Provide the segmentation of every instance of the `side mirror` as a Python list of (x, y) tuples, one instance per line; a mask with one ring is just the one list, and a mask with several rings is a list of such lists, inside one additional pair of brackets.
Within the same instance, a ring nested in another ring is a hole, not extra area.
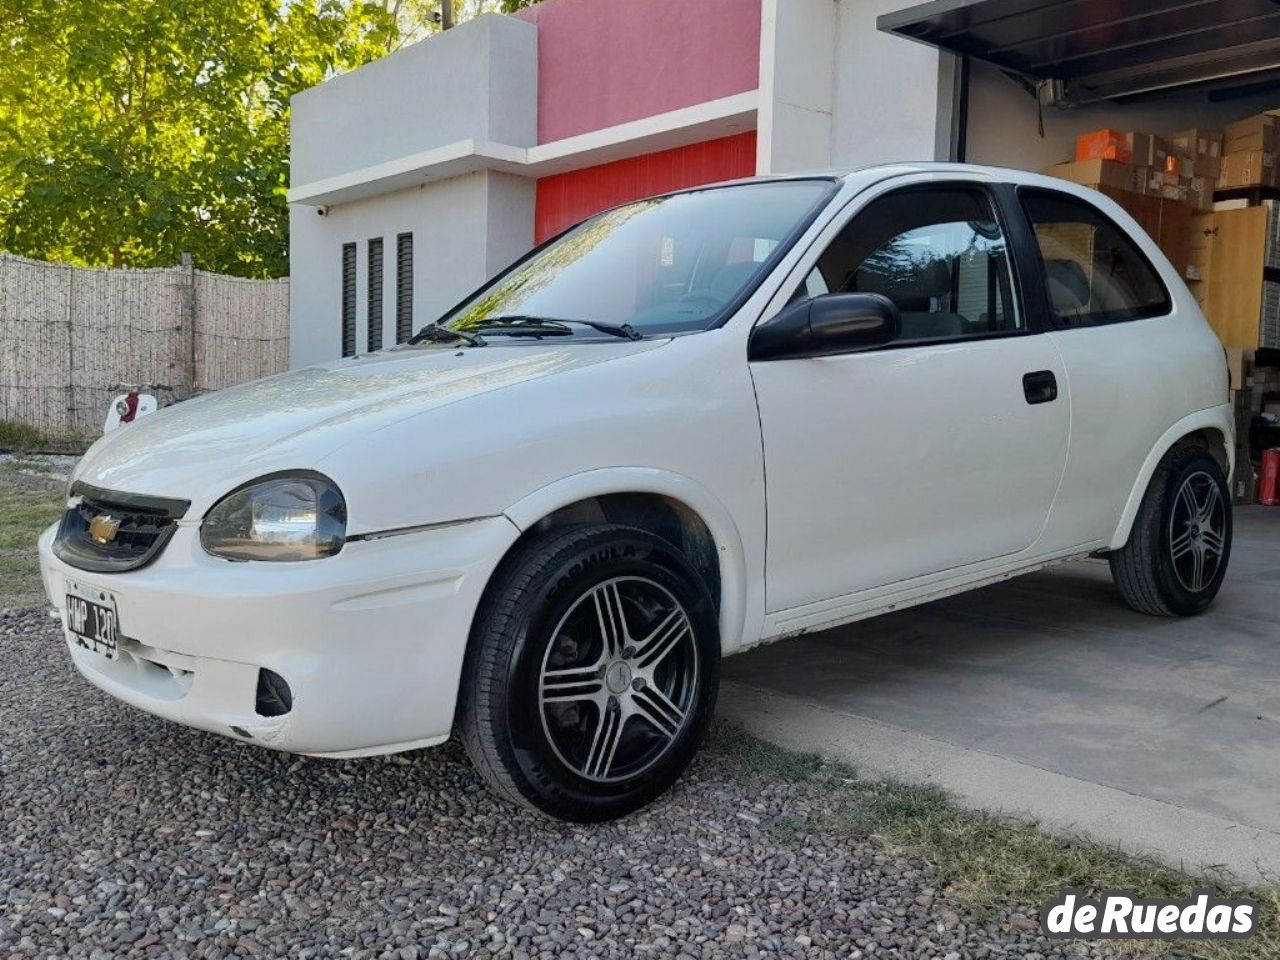
[(886, 345), (898, 337), (901, 323), (900, 312), (894, 303), (883, 295), (867, 293), (838, 293), (825, 295), (791, 304), (770, 320), (756, 327), (750, 339), (749, 361), (811, 358), (862, 351)]

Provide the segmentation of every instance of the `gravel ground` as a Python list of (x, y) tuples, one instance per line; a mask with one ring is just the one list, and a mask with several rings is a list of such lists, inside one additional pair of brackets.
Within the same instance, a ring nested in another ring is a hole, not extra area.
[(791, 825), (822, 809), (823, 798), (812, 785), (781, 783), (765, 786), (734, 780), (712, 759), (703, 759), (667, 799), (620, 823), (588, 828), (554, 824), (511, 809), (487, 795), (455, 746), (390, 758), (335, 763), (281, 755), (165, 723), (116, 703), (77, 677), (64, 654), (60, 633), (42, 612), (0, 614), (0, 810), (0, 957), (424, 957), (433, 956), (694, 957), (971, 958), (1101, 956), (1079, 944), (1051, 944), (1037, 935), (1038, 924), (1009, 910), (983, 921), (963, 914), (934, 891), (929, 869), (919, 861), (889, 856), (871, 842), (802, 832)]
[(5, 471), (10, 482), (26, 488), (64, 490), (79, 457), (74, 455), (10, 453), (0, 453), (0, 470)]

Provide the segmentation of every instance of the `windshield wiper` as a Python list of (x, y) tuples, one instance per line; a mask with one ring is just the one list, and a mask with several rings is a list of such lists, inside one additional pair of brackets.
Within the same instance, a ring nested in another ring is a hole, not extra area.
[(454, 342), (461, 341), (472, 347), (483, 347), (488, 345), (483, 337), (460, 330), (444, 326), (438, 323), (432, 323), (421, 330), (409, 342), (414, 344), (426, 341), (437, 342)]
[(413, 345), (428, 341), (435, 342), (454, 342), (461, 341), (472, 347), (482, 347), (487, 346), (486, 341), (480, 336), (433, 323), (425, 327), (410, 339), (408, 343)]
[(450, 326), (441, 326), (437, 324), (428, 324), (407, 340), (410, 344), (430, 342), (435, 343), (456, 343), (459, 339), (469, 347), (489, 347), (483, 337), (478, 337), (473, 333), (467, 333), (463, 330), (455, 330)]
[(538, 337), (545, 336), (572, 336), (572, 331), (566, 322), (562, 321), (525, 315), (510, 315), (485, 318), (473, 324), (474, 329), (481, 329), (497, 335)]
[(478, 328), (489, 329), (496, 333), (503, 327), (515, 328), (519, 330), (518, 335), (563, 335), (571, 333), (567, 325), (582, 325), (612, 336), (632, 341), (645, 340), (644, 335), (628, 324), (614, 324), (601, 321), (562, 318), (540, 317), (528, 315), (512, 315), (508, 316), (489, 317), (475, 325)]

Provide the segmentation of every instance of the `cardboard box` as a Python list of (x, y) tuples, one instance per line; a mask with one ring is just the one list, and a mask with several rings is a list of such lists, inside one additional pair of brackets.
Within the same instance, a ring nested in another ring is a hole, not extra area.
[(1214, 157), (1198, 155), (1189, 161), (1192, 176), (1205, 178), (1216, 181), (1221, 177), (1223, 161), (1221, 157)]
[(1238, 444), (1236, 454), (1236, 468), (1233, 478), (1234, 484), (1235, 504), (1249, 506), (1257, 503), (1258, 476), (1249, 457), (1249, 450), (1247, 444)]
[(1277, 147), (1276, 128), (1277, 118), (1269, 114), (1261, 114), (1229, 125), (1224, 130), (1224, 155), (1258, 151), (1275, 154)]
[(1181, 154), (1193, 158), (1219, 159), (1222, 155), (1224, 136), (1221, 132), (1192, 129), (1174, 134), (1170, 139), (1170, 145)]
[(1131, 156), (1130, 162), (1134, 165), (1159, 169), (1164, 168), (1169, 158), (1174, 152), (1169, 143), (1157, 136), (1138, 132), (1127, 132), (1123, 134), (1125, 144), (1129, 149)]
[(1217, 183), (1216, 179), (1211, 179), (1203, 177), (1192, 177), (1189, 182), (1187, 193), (1188, 200), (1193, 210), (1199, 212), (1212, 210), (1214, 202), (1214, 193)]
[(1226, 347), (1226, 351), (1232, 391), (1240, 391), (1246, 382), (1246, 378), (1250, 375), (1255, 350), (1237, 347)]
[(1125, 191), (1138, 192), (1137, 168), (1113, 160), (1098, 159), (1059, 164), (1046, 171), (1049, 175), (1078, 184), (1095, 188), (1104, 187)]
[(1104, 129), (1079, 135), (1077, 140), (1076, 161), (1081, 162), (1095, 160), (1110, 160), (1129, 165), (1133, 160), (1133, 151), (1129, 135), (1124, 132), (1111, 129)]
[(1147, 166), (1135, 166), (1133, 169), (1133, 192), (1145, 195), (1150, 193), (1154, 190), (1152, 186), (1153, 174), (1152, 169)]
[(1166, 178), (1166, 184), (1175, 185), (1179, 179), (1188, 178), (1192, 175), (1193, 163), (1189, 158), (1185, 158), (1175, 153), (1170, 153), (1164, 159), (1164, 163), (1155, 168), (1161, 171)]
[(1224, 189), (1261, 186), (1274, 186), (1276, 182), (1276, 154), (1258, 150), (1249, 151), (1229, 153), (1223, 158), (1221, 175), (1218, 181), (1218, 189)]

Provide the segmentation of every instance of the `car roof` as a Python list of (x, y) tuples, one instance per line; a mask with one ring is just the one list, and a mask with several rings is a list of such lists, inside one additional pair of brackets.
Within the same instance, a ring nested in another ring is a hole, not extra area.
[(784, 173), (753, 176), (727, 181), (732, 183), (777, 182), (820, 178), (847, 181), (874, 181), (920, 173), (951, 174), (959, 178), (1030, 184), (1051, 183), (1056, 185), (1067, 182), (1039, 173), (1007, 167), (940, 161), (898, 161), (843, 168), (820, 168)]
[[(1040, 173), (1006, 167), (938, 161), (901, 161), (868, 165), (851, 168), (830, 168), (761, 175), (727, 181), (715, 186), (820, 179), (836, 180), (842, 184), (841, 194), (847, 196), (883, 181), (911, 175), (928, 174), (953, 176), (957, 179), (1040, 187), (1076, 195), (1092, 203), (1105, 202), (1096, 192), (1077, 184)], [(703, 188), (696, 187), (672, 192), (677, 193), (689, 192)]]

